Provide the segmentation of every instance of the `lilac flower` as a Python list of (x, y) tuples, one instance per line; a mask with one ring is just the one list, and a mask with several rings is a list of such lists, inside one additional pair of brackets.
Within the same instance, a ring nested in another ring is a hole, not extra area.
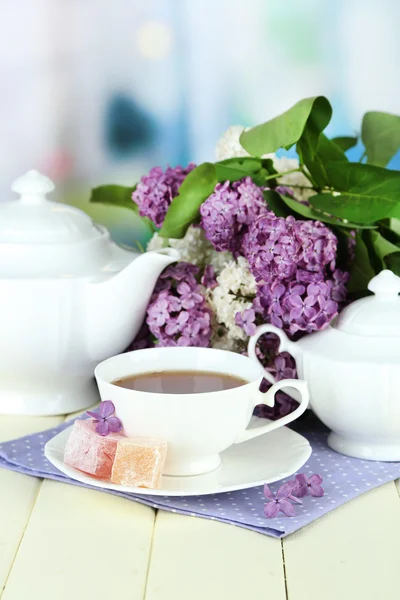
[(171, 285), (171, 280), (180, 282), (181, 281), (185, 281), (191, 286), (195, 286), (197, 283), (196, 277), (199, 273), (199, 268), (191, 263), (183, 262), (178, 263), (170, 266), (165, 269), (160, 276), (159, 280), (163, 281), (165, 283), (169, 284), (169, 288)]
[(332, 279), (332, 285), (331, 296), (334, 301), (338, 303), (342, 303), (346, 300), (347, 294), (347, 290), (346, 285), (349, 279), (349, 273), (337, 269), (333, 272)]
[(215, 274), (214, 268), (210, 265), (206, 265), (203, 275), (201, 279), (201, 284), (208, 289), (214, 289), (218, 284), (216, 279)]
[(146, 322), (144, 322), (136, 337), (127, 349), (127, 351), (131, 351), (136, 350), (149, 348), (154, 346), (154, 345), (150, 331)]
[(148, 317), (147, 322), (150, 328), (155, 327), (159, 328), (165, 324), (169, 318), (168, 303), (167, 297), (167, 293), (163, 291), (159, 295), (156, 300), (156, 301), (149, 305), (148, 310)]
[(132, 200), (139, 206), (139, 215), (148, 217), (158, 227), (162, 226), (166, 213), (172, 201), (178, 194), (181, 185), (188, 173), (194, 169), (196, 165), (191, 163), (185, 168), (179, 167), (173, 168), (169, 167), (164, 171), (159, 167), (155, 167), (150, 170), (149, 174), (142, 177), (135, 190), (132, 195)]
[(273, 518), (277, 516), (280, 511), (286, 516), (293, 517), (296, 515), (294, 507), (290, 500), (300, 503), (298, 499), (292, 495), (292, 486), (285, 482), (274, 495), (267, 484), (264, 485), (264, 495), (268, 502), (264, 507), (264, 513), (267, 518)]
[(298, 265), (300, 268), (304, 268), (310, 271), (320, 271), (325, 267), (329, 265), (332, 270), (335, 268), (335, 264), (337, 248), (337, 239), (331, 230), (319, 221), (296, 221), (294, 225), (295, 234), (302, 247), (302, 255)]
[(87, 415), (93, 418), (96, 424), (96, 432), (102, 436), (106, 436), (113, 432), (119, 432), (122, 428), (122, 424), (119, 418), (113, 415), (115, 411), (115, 405), (110, 401), (104, 401), (100, 403), (98, 412), (87, 411)]
[(294, 193), (292, 189), (286, 186), (282, 185), (278, 185), (275, 189), (276, 192), (282, 195), (288, 196), (290, 197), (294, 197)]
[(201, 288), (196, 279), (199, 273), (199, 269), (193, 265), (184, 262), (168, 267), (160, 276), (149, 304), (147, 311), (147, 324), (151, 333), (156, 339), (159, 346), (194, 346), (209, 347), (211, 334), (211, 311), (207, 304)]
[[(271, 285), (260, 285), (257, 292), (259, 303), (263, 310), (262, 317), (291, 335), (301, 332), (311, 333), (315, 331), (324, 329), (337, 314), (338, 310), (338, 303), (332, 300), (333, 284), (332, 280), (323, 281), (322, 276), (313, 278), (322, 280), (306, 285), (299, 283), (295, 279), (279, 280)], [(301, 278), (305, 279), (303, 270)]]
[[(298, 403), (284, 392), (278, 392), (275, 397), (275, 404), (272, 408), (265, 405), (257, 405), (254, 411), (254, 415), (260, 418), (266, 418), (272, 420), (276, 420), (294, 411), (297, 407)], [(264, 379), (264, 386), (262, 382), (260, 389), (262, 391), (267, 391), (271, 385)]]
[(246, 334), (250, 336), (255, 334), (256, 328), (256, 324), (254, 323), (256, 315), (254, 309), (250, 308), (245, 310), (241, 313), (242, 312), (237, 312), (235, 316), (235, 323), (244, 330)]
[(204, 297), (194, 289), (187, 283), (185, 281), (181, 281), (177, 287), (177, 290), (181, 297), (180, 300), (183, 308), (188, 309), (193, 308), (196, 304), (200, 304), (204, 301)]
[(276, 357), (273, 364), (274, 366), (275, 377), (277, 381), (285, 379), (291, 379), (296, 378), (296, 370), (293, 359), (287, 352), (283, 352)]
[(310, 495), (316, 497), (322, 497), (324, 494), (324, 490), (321, 485), (323, 481), (322, 477), (320, 475), (316, 474), (311, 475), (309, 479), (305, 474), (297, 474), (294, 481), (289, 482), (292, 490), (292, 494), (297, 497), (300, 498)]
[(241, 252), (241, 241), (243, 236), (247, 231), (250, 224), (261, 214), (268, 212), (261, 188), (254, 184), (249, 176), (243, 179), (232, 183), (228, 181), (217, 184), (214, 191), (200, 207), (201, 225), (204, 230), (206, 237), (213, 245), (217, 251), (230, 251), (237, 257)]
[(281, 218), (269, 213), (257, 218), (250, 227), (248, 233), (243, 240), (243, 252), (248, 261), (252, 272), (257, 281), (262, 281), (268, 284), (292, 277), (295, 273), (301, 254), (301, 245), (294, 233), (293, 227), (295, 222), (294, 217)]

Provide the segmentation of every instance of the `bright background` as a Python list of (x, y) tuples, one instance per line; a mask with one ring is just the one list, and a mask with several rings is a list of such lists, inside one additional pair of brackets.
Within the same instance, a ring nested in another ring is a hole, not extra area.
[[(56, 180), (59, 198), (85, 208), (95, 218), (109, 227), (115, 239), (123, 242), (144, 241), (147, 234), (128, 210), (87, 206), (90, 187), (105, 183), (132, 184), (153, 165), (184, 164), (214, 158), (214, 146), (221, 133), (231, 124), (253, 125), (271, 118), (304, 97), (324, 93), (334, 106), (334, 119), (329, 128), (329, 134), (342, 135), (359, 131), (362, 114), (368, 110), (382, 110), (400, 114), (400, 4), (399, 0), (154, 0), (0, 0), (0, 198), (9, 198), (11, 181), (29, 168), (38, 168)], [(361, 153), (359, 147), (352, 151), (357, 159)], [(391, 165), (400, 169), (399, 157)]]

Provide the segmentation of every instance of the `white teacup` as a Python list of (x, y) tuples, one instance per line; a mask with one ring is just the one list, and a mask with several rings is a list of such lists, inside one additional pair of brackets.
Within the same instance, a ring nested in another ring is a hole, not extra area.
[[(164, 471), (165, 475), (194, 475), (208, 472), (218, 467), (221, 461), (219, 454), (233, 444), (243, 442), (283, 426), (297, 419), (307, 409), (309, 398), (307, 385), (304, 381), (291, 379), (276, 382), (266, 393), (258, 391), (265, 371), (259, 362), (242, 355), (222, 350), (192, 347), (163, 347), (135, 351), (115, 356), (99, 364), (94, 372), (102, 401), (110, 400), (114, 403), (117, 416), (121, 419), (126, 436), (146, 436), (163, 439), (168, 442), (167, 458)], [(140, 374), (167, 371), (192, 371), (212, 372), (240, 378), (249, 382), (236, 388), (206, 393), (180, 394), (165, 394), (137, 391), (114, 385), (113, 381)], [(300, 405), (294, 412), (279, 419), (252, 429), (246, 429), (255, 406), (261, 404), (274, 407), (276, 392), (283, 388), (293, 388), (299, 392)]]

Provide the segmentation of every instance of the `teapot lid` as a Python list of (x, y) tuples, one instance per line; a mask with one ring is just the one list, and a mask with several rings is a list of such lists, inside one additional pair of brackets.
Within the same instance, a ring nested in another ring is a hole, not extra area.
[(107, 229), (94, 223), (84, 212), (73, 207), (47, 199), (45, 195), (55, 189), (54, 183), (48, 178), (37, 171), (31, 170), (13, 182), (12, 190), (20, 194), (20, 198), (0, 203), (0, 278), (40, 278), (93, 276), (98, 277), (121, 268), (133, 259), (131, 253), (124, 251), (111, 242)]
[(373, 295), (357, 300), (344, 309), (340, 314), (333, 326), (340, 331), (361, 336), (378, 337), (400, 337), (400, 277), (396, 276), (391, 270), (383, 270), (370, 281), (368, 289), (373, 292)]
[(70, 206), (48, 200), (45, 195), (56, 189), (54, 183), (48, 178), (37, 171), (31, 170), (14, 181), (11, 189), (21, 195), (19, 199), (0, 203), (0, 243), (18, 243), (22, 244), (41, 243), (51, 244), (72, 243), (97, 236), (101, 233), (89, 217), (83, 212)]

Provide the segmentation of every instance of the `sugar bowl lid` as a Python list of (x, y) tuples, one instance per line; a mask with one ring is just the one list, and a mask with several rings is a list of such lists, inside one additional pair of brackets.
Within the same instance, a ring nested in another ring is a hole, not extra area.
[(64, 277), (87, 276), (94, 274), (110, 261), (110, 254), (113, 250), (107, 230), (103, 227), (95, 224), (88, 215), (74, 207), (50, 200), (45, 196), (55, 189), (54, 183), (48, 178), (37, 171), (31, 170), (14, 182), (11, 189), (21, 197), (0, 203), (0, 278)]
[(343, 332), (360, 336), (379, 337), (400, 337), (400, 277), (396, 276), (391, 270), (383, 270), (370, 281), (368, 288), (373, 294), (373, 295), (357, 300), (344, 309), (340, 314), (334, 325), (335, 328)]

